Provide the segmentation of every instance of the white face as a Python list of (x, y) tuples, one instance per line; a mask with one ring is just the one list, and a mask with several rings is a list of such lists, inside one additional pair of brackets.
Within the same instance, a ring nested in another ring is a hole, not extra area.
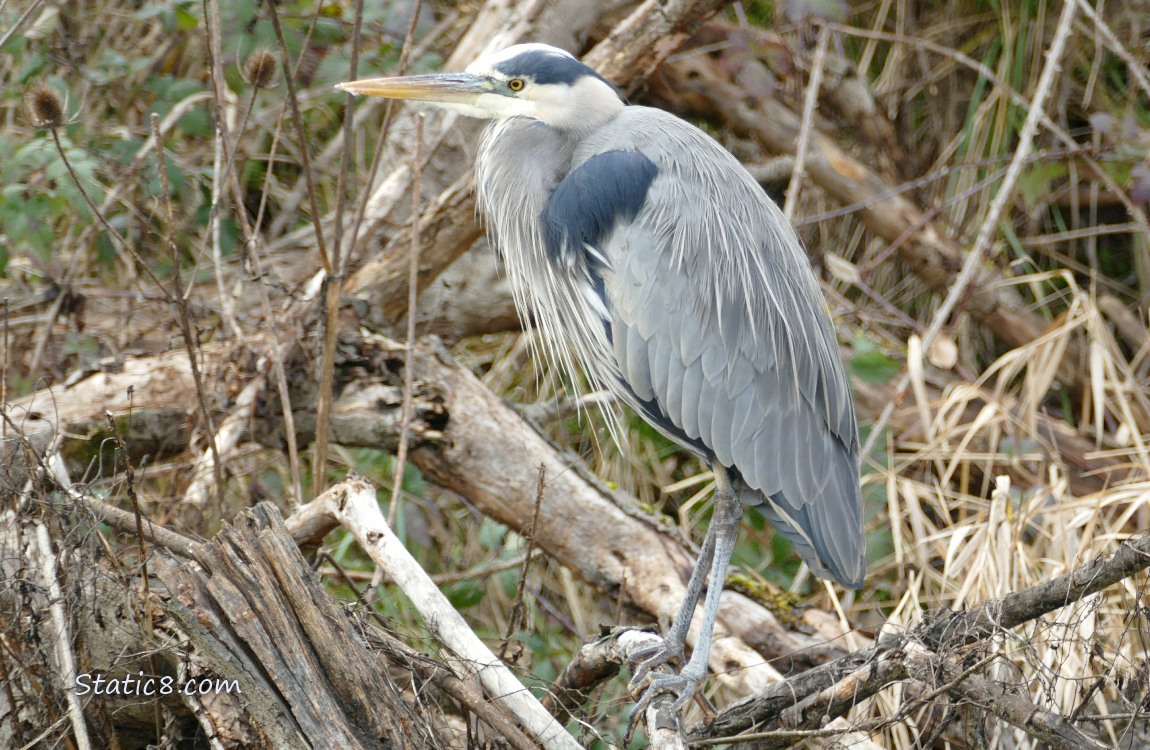
[(520, 44), (480, 58), (467, 67), (466, 73), (489, 79), (493, 92), (480, 95), (472, 104), (456, 108), (468, 115), (490, 119), (504, 119), (516, 116), (524, 116), (539, 120), (557, 129), (578, 131), (592, 129), (611, 117), (624, 106), (615, 90), (608, 84), (593, 75), (580, 76), (572, 83), (538, 83), (528, 68), (519, 76), (512, 66), (502, 65), (527, 52), (535, 52), (553, 55), (563, 61), (578, 62), (570, 53), (542, 44)]
[(520, 116), (536, 119), (558, 129), (578, 134), (586, 134), (607, 122), (625, 106), (615, 89), (568, 53), (542, 44), (521, 44), (484, 57), (472, 63), (463, 74), (444, 73), (394, 78), (377, 78), (341, 83), (337, 88), (356, 94), (425, 102), (474, 117), (497, 120)]

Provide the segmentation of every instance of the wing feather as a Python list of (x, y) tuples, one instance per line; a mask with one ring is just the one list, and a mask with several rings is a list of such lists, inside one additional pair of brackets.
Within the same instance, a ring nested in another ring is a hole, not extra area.
[(603, 152), (640, 152), (658, 169), (632, 220), (617, 222), (599, 238), (603, 296), (612, 361), (592, 373), (671, 437), (732, 469), (742, 501), (757, 506), (817, 574), (859, 586), (865, 566), (858, 481), (858, 439), (851, 396), (821, 291), (795, 235), (779, 211), (730, 155), (694, 127), (656, 110), (631, 107), (576, 148), (573, 174)]
[(647, 353), (647, 344), (635, 329), (626, 327), (619, 327), (614, 335), (618, 342), (617, 347), (622, 347), (624, 356), (620, 358), (621, 365), (628, 372), (627, 381), (638, 397), (643, 400), (652, 400), (655, 396), (652, 383), (649, 360)]
[(698, 409), (694, 407), (703, 396), (703, 381), (701, 364), (697, 358), (684, 369), (683, 381), (682, 402), (684, 406), (682, 413), (682, 429), (688, 436), (696, 439), (700, 437)]
[(647, 341), (647, 347), (651, 377), (652, 390), (655, 395), (655, 400), (662, 406), (667, 406), (668, 380), (672, 354), (664, 336), (653, 335)]

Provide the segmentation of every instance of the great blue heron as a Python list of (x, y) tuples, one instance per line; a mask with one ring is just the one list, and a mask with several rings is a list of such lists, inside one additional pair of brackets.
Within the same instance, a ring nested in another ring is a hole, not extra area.
[[(464, 72), (362, 80), (339, 85), (351, 93), (421, 101), (493, 121), (483, 137), (476, 161), (478, 200), (495, 244), (501, 251), (520, 315), (536, 322), (549, 358), (567, 367), (576, 359), (593, 385), (607, 388), (666, 436), (704, 459), (713, 469), (716, 485), (712, 519), (683, 603), (661, 649), (651, 652), (635, 673), (635, 688), (650, 680), (641, 704), (662, 691), (676, 694), (676, 708), (691, 697), (706, 673), (713, 627), (744, 504), (756, 508), (784, 535), (816, 574), (856, 589), (862, 584), (865, 567), (858, 480), (859, 446), (852, 400), (824, 299), (795, 233), (776, 206), (732, 155), (699, 129), (665, 111), (627, 104), (616, 87), (569, 53), (541, 44), (520, 44), (476, 60)], [(691, 658), (677, 675), (650, 676), (651, 667), (683, 658), (685, 638), (706, 580), (703, 620)]]

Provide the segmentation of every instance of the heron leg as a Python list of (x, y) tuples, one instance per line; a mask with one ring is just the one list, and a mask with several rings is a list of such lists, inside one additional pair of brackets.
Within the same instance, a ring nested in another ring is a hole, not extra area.
[(715, 546), (718, 525), (712, 523), (708, 528), (700, 554), (688, 583), (684, 600), (665, 638), (668, 645), (675, 649), (680, 658), (684, 651), (686, 638), (696, 607), (714, 560)]
[[(664, 693), (675, 693), (674, 709), (681, 708), (692, 696), (706, 675), (714, 627), (727, 570), (737, 537), (743, 509), (724, 468), (715, 465), (717, 488), (712, 519), (699, 563), (688, 587), (687, 598), (667, 638), (667, 648), (675, 646), (674, 638), (678, 635), (680, 654), (700, 591), (701, 579), (707, 579), (707, 589), (702, 622), (691, 658), (677, 675), (656, 675), (633, 710), (640, 713), (655, 696)], [(641, 666), (646, 667), (650, 662), (665, 663), (661, 652)], [(704, 557), (708, 565), (704, 567)]]
[(682, 604), (661, 644), (639, 651), (635, 655), (640, 662), (633, 675), (630, 684), (632, 688), (636, 688), (644, 683), (653, 668), (672, 661), (682, 662), (687, 634), (707, 576), (711, 568), (714, 555), (717, 525), (712, 523), (708, 528), (704, 541), (687, 586)]

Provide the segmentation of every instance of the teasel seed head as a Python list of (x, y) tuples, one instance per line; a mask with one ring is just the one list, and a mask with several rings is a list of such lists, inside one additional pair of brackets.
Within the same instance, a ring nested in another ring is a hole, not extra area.
[(54, 89), (43, 83), (38, 83), (30, 87), (26, 92), (24, 98), (25, 105), (32, 122), (36, 127), (51, 128), (57, 128), (63, 126), (66, 120), (64, 105), (59, 95)]
[(252, 86), (257, 89), (264, 89), (273, 88), (277, 83), (277, 61), (274, 52), (266, 47), (261, 47), (253, 51), (246, 61), (244, 68), (244, 78)]

